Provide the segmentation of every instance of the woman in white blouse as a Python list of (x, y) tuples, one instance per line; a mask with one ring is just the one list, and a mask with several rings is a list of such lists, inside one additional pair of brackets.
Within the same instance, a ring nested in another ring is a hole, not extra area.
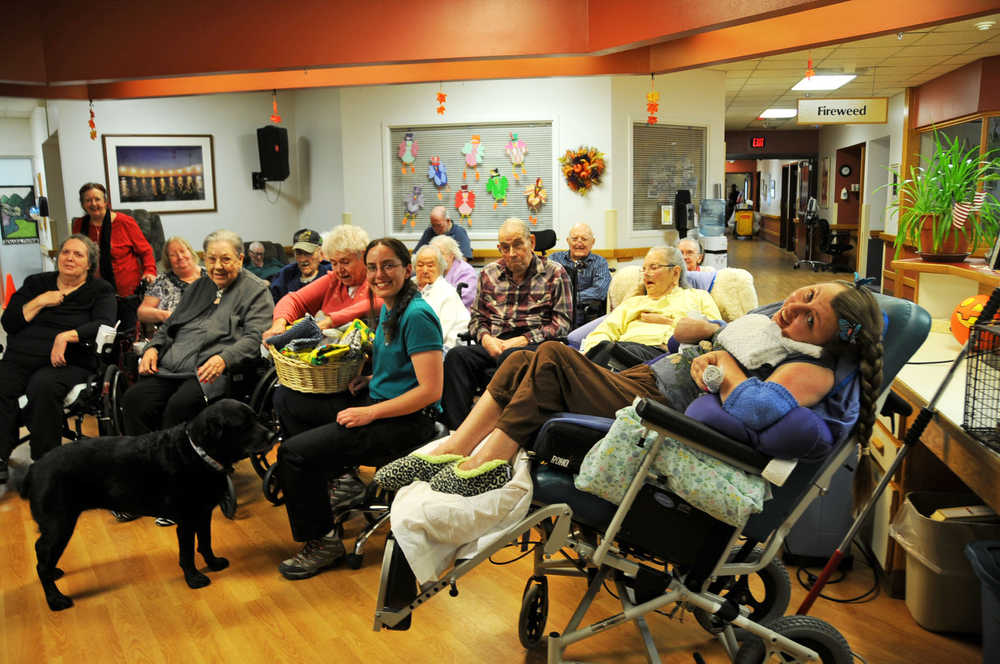
[(440, 250), (432, 245), (425, 245), (416, 252), (415, 269), (415, 279), (423, 298), (437, 314), (440, 320), (444, 339), (444, 350), (446, 351), (458, 343), (457, 335), (468, 330), (470, 315), (453, 286), (442, 277), (446, 269), (446, 261)]

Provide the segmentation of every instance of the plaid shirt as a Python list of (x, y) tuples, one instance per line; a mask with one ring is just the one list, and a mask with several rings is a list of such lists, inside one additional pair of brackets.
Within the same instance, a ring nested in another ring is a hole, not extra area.
[(497, 336), (516, 329), (523, 329), (529, 343), (537, 343), (545, 340), (566, 336), (571, 328), (571, 314), (572, 292), (570, 279), (563, 268), (556, 262), (534, 256), (521, 283), (513, 283), (511, 272), (503, 259), (487, 265), (480, 272), (477, 297), (471, 312), (470, 332), (478, 342), (486, 334)]

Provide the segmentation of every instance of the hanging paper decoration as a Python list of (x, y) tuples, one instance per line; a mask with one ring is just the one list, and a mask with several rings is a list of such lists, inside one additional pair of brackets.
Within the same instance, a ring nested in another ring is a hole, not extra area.
[(448, 191), (448, 177), (446, 165), (442, 163), (439, 156), (436, 155), (430, 158), (430, 163), (428, 173), (428, 177), (438, 189), (437, 194), (439, 200), (443, 199), (442, 189)]
[(96, 140), (97, 133), (96, 130), (95, 113), (93, 107), (93, 103), (90, 99), (89, 106), (89, 118), (88, 125), (90, 129), (89, 131), (90, 139), (92, 140)]
[(659, 94), (655, 89), (655, 79), (651, 74), (651, 91), (646, 95), (647, 105), (647, 123), (652, 126), (658, 122), (658, 106)]
[[(547, 201), (547, 192), (542, 185), (542, 178), (538, 177), (533, 185), (530, 185), (524, 190), (529, 210), (536, 215)], [(529, 221), (533, 224), (537, 224), (538, 220), (535, 215), (529, 215)]]
[(606, 169), (606, 162), (603, 153), (592, 147), (582, 146), (576, 150), (568, 150), (560, 160), (562, 171), (569, 188), (575, 192), (585, 195), (593, 185), (600, 184), (600, 179)]
[(456, 192), (455, 201), (455, 206), (461, 217), (471, 227), (471, 215), (475, 207), (475, 194), (468, 189), (468, 185), (463, 184), (460, 189)]
[(463, 171), (463, 179), (466, 179), (468, 168), (474, 169), (476, 181), (479, 181), (479, 173), (477, 169), (478, 165), (483, 162), (484, 154), (484, 149), (480, 142), (480, 135), (472, 135), (469, 142), (464, 145), (462, 152), (465, 156), (466, 167)]
[(507, 177), (501, 175), (498, 168), (494, 168), (491, 172), (490, 176), (486, 184), (486, 190), (494, 199), (493, 207), (496, 211), (498, 204), (507, 205), (506, 199), (509, 182)]
[(807, 68), (805, 72), (805, 79), (811, 79), (815, 74), (811, 57), (810, 55), (807, 62)]
[(424, 206), (422, 187), (418, 185), (414, 185), (411, 193), (403, 198), (403, 203), (405, 211), (402, 223), (404, 228), (408, 221), (411, 226), (415, 227), (417, 214)]
[(505, 147), (505, 151), (512, 163), (513, 167), (513, 175), (516, 181), (519, 179), (518, 168), (520, 168), (522, 174), (526, 173), (524, 166), (525, 155), (527, 151), (526, 143), (519, 138), (517, 133), (510, 133), (510, 140)]
[(269, 119), (274, 123), (279, 124), (282, 119), (278, 112), (276, 96), (276, 90), (272, 90), (272, 106), (273, 112)]
[(399, 146), (398, 155), (403, 164), (401, 171), (405, 175), (408, 167), (411, 173), (415, 172), (414, 164), (418, 151), (418, 146), (416, 141), (412, 132), (407, 132), (404, 137)]
[(436, 95), (438, 105), (436, 109), (437, 114), (442, 115), (444, 114), (446, 110), (444, 105), (448, 95), (440, 91)]

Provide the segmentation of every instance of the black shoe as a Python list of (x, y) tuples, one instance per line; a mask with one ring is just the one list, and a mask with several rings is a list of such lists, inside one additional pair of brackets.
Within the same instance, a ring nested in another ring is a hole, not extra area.
[(111, 510), (112, 516), (119, 522), (127, 522), (132, 521), (140, 517), (137, 515), (130, 513)]

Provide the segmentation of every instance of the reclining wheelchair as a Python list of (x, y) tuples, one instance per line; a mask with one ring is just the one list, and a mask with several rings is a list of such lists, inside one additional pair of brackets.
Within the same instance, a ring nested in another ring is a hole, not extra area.
[[(660, 662), (645, 615), (667, 606), (694, 613), (698, 623), (717, 637), (730, 660), (742, 664), (783, 661), (849, 664), (853, 657), (848, 643), (832, 625), (812, 616), (784, 616), (791, 595), (788, 573), (776, 558), (786, 535), (814, 498), (826, 491), (834, 474), (853, 453), (853, 436), (846, 436), (822, 462), (800, 463), (772, 459), (656, 402), (639, 401), (636, 408), (647, 430), (655, 434), (620, 506), (575, 489), (572, 473), (588, 446), (603, 436), (613, 420), (569, 414), (558, 414), (541, 429), (534, 445), (531, 475), (534, 489), (532, 511), (471, 558), (458, 561), (439, 578), (417, 586), (416, 579), (395, 539), (387, 539), (374, 618), (374, 629), (408, 629), (414, 610), (446, 588), (454, 588), (457, 580), (504, 547), (536, 530), (542, 537), (534, 549), (534, 573), (525, 586), (518, 624), (519, 641), (528, 649), (547, 643), (548, 663), (562, 662), (565, 647), (629, 620), (639, 628), (649, 662)], [(771, 482), (773, 495), (762, 510), (736, 527), (715, 519), (668, 490), (650, 483), (652, 464), (665, 438), (673, 438)], [(924, 341), (930, 328), (930, 315), (912, 302), (876, 295), (887, 320), (884, 343), (882, 399), (900, 368)], [(584, 577), (588, 588), (564, 630), (546, 636), (549, 574)], [(623, 611), (581, 628), (584, 615), (607, 580), (615, 584)], [(751, 592), (749, 580), (757, 576), (763, 597)], [(838, 367), (838, 385), (854, 368)]]

